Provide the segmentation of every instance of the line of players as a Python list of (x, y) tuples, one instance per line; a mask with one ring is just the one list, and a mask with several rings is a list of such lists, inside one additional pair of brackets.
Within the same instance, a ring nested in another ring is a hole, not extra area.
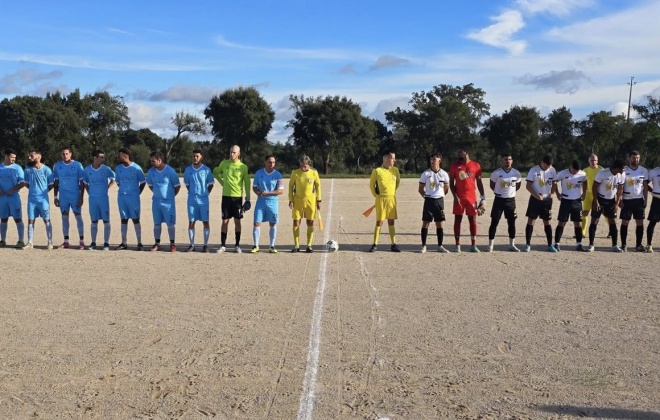
[[(175, 252), (176, 197), (181, 187), (178, 175), (174, 169), (167, 165), (161, 152), (153, 152), (150, 156), (151, 167), (146, 174), (134, 161), (130, 149), (122, 148), (117, 153), (118, 164), (114, 171), (105, 164), (105, 154), (99, 150), (94, 150), (92, 163), (85, 168), (72, 158), (71, 148), (61, 149), (62, 160), (55, 163), (52, 170), (41, 162), (41, 152), (34, 150), (29, 152), (26, 170), (16, 163), (16, 152), (11, 149), (5, 150), (5, 157), (0, 167), (0, 247), (7, 247), (6, 237), (9, 216), (15, 220), (18, 232), (18, 241), (15, 247), (21, 249), (33, 249), (34, 226), (37, 216), (43, 219), (46, 229), (48, 250), (53, 250), (53, 236), (50, 215), (49, 191), (54, 190), (54, 204), (62, 213), (62, 231), (64, 240), (59, 249), (70, 249), (70, 212), (75, 216), (79, 238), (78, 248), (85, 249), (83, 220), (81, 212), (86, 191), (89, 198), (89, 213), (91, 221), (91, 242), (88, 249), (96, 249), (99, 220), (104, 222), (102, 250), (110, 250), (110, 218), (109, 189), (114, 183), (118, 185), (117, 200), (121, 223), (121, 243), (114, 249), (127, 250), (128, 221), (133, 221), (138, 251), (144, 250), (140, 221), (141, 211), (140, 196), (146, 185), (152, 190), (152, 213), (154, 225), (154, 244), (150, 249), (155, 252), (161, 249), (162, 223), (166, 225), (169, 238), (169, 251)], [(240, 161), (240, 148), (235, 145), (230, 148), (229, 158), (222, 161), (213, 171), (203, 163), (202, 150), (193, 150), (192, 164), (184, 170), (183, 182), (189, 191), (187, 203), (189, 246), (186, 251), (195, 251), (195, 222), (203, 222), (203, 241), (202, 252), (207, 252), (210, 233), (209, 218), (209, 194), (214, 187), (214, 177), (222, 187), (222, 212), (221, 245), (215, 252), (222, 253), (226, 251), (229, 222), (233, 218), (235, 229), (235, 252), (240, 253), (241, 223), (245, 211), (251, 209), (250, 196), (251, 191), (257, 196), (254, 217), (252, 253), (259, 252), (260, 224), (266, 221), (269, 225), (269, 253), (276, 253), (275, 243), (278, 218), (278, 197), (284, 190), (282, 175), (275, 169), (275, 156), (265, 157), (264, 168), (256, 172), (251, 189), (247, 165)], [(300, 158), (300, 168), (292, 172), (289, 187), (289, 206), (292, 211), (295, 252), (300, 252), (300, 222), (303, 217), (307, 222), (307, 252), (313, 252), (314, 221), (321, 208), (321, 188), (318, 172), (310, 166), (311, 160), (307, 155)], [(21, 200), (18, 191), (25, 187), (29, 188), (27, 210), (28, 216), (27, 243), (25, 242)]]
[[(622, 159), (616, 159), (608, 169), (598, 165), (598, 157), (593, 153), (589, 158), (589, 167), (582, 170), (579, 161), (574, 161), (569, 168), (557, 172), (553, 165), (552, 156), (545, 156), (538, 165), (531, 169), (526, 178), (526, 188), (530, 194), (526, 213), (525, 244), (522, 251), (529, 252), (535, 219), (543, 220), (548, 252), (557, 252), (561, 250), (561, 241), (566, 223), (570, 220), (573, 224), (576, 242), (575, 250), (593, 252), (597, 226), (601, 216), (607, 218), (613, 252), (627, 252), (628, 226), (631, 220), (635, 221), (635, 250), (639, 252), (653, 252), (652, 239), (655, 226), (660, 219), (660, 166), (649, 171), (640, 165), (640, 152), (630, 151), (628, 166)], [(485, 212), (485, 197), (480, 164), (470, 159), (467, 150), (461, 148), (458, 152), (458, 160), (452, 164), (449, 173), (440, 168), (441, 157), (438, 153), (431, 156), (429, 169), (422, 173), (419, 183), (419, 193), (424, 199), (421, 235), (422, 253), (426, 252), (426, 243), (429, 224), (435, 220), (439, 252), (449, 252), (443, 245), (444, 197), (451, 190), (454, 200), (453, 212), (455, 216), (454, 231), (457, 252), (461, 252), (460, 229), (463, 214), (468, 216), (471, 238), (471, 252), (481, 252), (476, 245), (476, 216)], [(511, 155), (506, 153), (501, 155), (501, 166), (490, 175), (490, 186), (495, 196), (491, 211), (488, 251), (493, 252), (496, 229), (503, 214), (507, 221), (509, 241), (508, 251), (520, 252), (515, 243), (516, 232), (515, 223), (517, 216), (515, 196), (523, 181), (520, 172), (512, 167), (513, 160)], [(553, 195), (560, 201), (558, 223), (553, 235), (551, 224)], [(648, 217), (647, 244), (643, 245), (645, 211), (649, 191), (653, 197)], [(621, 229), (619, 230), (615, 221), (620, 208)], [(589, 245), (583, 245), (582, 241), (588, 236)], [(477, 189), (481, 197), (477, 203)], [(620, 233), (621, 246), (617, 245)]]

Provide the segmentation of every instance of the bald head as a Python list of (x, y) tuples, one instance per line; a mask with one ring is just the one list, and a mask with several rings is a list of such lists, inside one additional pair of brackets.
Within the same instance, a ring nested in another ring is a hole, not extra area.
[(240, 157), (240, 147), (237, 145), (233, 145), (230, 149), (230, 159), (234, 162), (238, 161)]
[(588, 159), (588, 160), (590, 167), (595, 168), (598, 166), (598, 156), (595, 154), (591, 154)]

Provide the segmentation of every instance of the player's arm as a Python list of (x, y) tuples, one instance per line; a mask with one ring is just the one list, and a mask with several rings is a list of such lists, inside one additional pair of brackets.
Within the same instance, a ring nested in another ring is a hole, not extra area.
[(542, 200), (542, 198), (540, 194), (535, 191), (533, 185), (533, 181), (527, 180), (526, 183), (526, 188), (529, 193), (535, 198), (539, 200)]
[(373, 169), (371, 174), (370, 177), (370, 181), (369, 186), (370, 184), (370, 190), (374, 198), (378, 198), (377, 187), (377, 169)]
[(554, 193), (559, 201), (560, 199), (561, 201), (561, 195), (557, 186), (557, 185), (559, 181), (557, 180), (553, 180), (551, 187), (550, 195), (551, 197)]
[(649, 180), (648, 171), (645, 175), (645, 178), (643, 184), (643, 188), (642, 192), (644, 205), (645, 208), (647, 204), (648, 192)]
[(445, 196), (446, 195), (447, 195), (449, 191), (449, 178), (447, 174), (445, 173), (443, 176), (444, 182), (445, 180), (443, 187)]
[(179, 178), (177, 173), (172, 167), (170, 178), (173, 186), (174, 192), (174, 196), (176, 196), (179, 192), (181, 188), (181, 186)]
[(317, 171), (315, 173), (315, 180), (314, 180), (316, 199), (316, 206), (320, 211), (322, 199), (321, 188), (320, 178)]
[(245, 201), (250, 201), (250, 190), (251, 192), (250, 184), (251, 182), (250, 177), (248, 171), (247, 165), (243, 165), (242, 167), (243, 179), (243, 186), (245, 193)]
[(224, 182), (223, 178), (224, 172), (223, 161), (213, 170), (213, 174), (214, 178), (218, 181), (221, 186), (224, 186), (223, 182)]
[(59, 207), (59, 180), (58, 178), (54, 178), (53, 184), (54, 196), (54, 205), (57, 207)]
[(295, 170), (291, 172), (291, 174), (288, 189), (289, 208), (292, 209), (293, 207), (293, 201), (295, 190)]
[(395, 191), (398, 190), (400, 183), (400, 179), (401, 179), (399, 170), (397, 169), (399, 168), (394, 167), (394, 168), (396, 171), (396, 178)]
[(521, 189), (522, 181), (522, 176), (518, 171), (517, 174), (517, 178), (518, 180), (516, 184), (516, 191), (519, 191), (520, 187)]
[(584, 200), (586, 196), (588, 188), (588, 183), (586, 179), (585, 180), (582, 184), (582, 191), (581, 200)]
[(491, 190), (493, 191), (495, 190), (496, 182), (496, 171), (494, 171), (491, 173), (491, 177), (489, 179), (489, 185)]
[(419, 182), (418, 187), (418, 192), (424, 199), (425, 195), (425, 183), (421, 182)]
[(275, 190), (271, 193), (274, 195), (282, 195), (284, 191), (284, 187), (283, 180), (281, 177), (277, 182)]
[(595, 179), (594, 180), (592, 184), (592, 192), (593, 196), (592, 205), (592, 211), (596, 211), (600, 210), (600, 205), (598, 202), (598, 194), (597, 194), (599, 186), (600, 186), (600, 182)]

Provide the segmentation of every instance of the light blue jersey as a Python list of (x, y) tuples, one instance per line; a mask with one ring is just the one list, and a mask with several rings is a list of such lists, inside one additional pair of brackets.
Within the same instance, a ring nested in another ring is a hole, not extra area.
[(67, 164), (62, 161), (57, 162), (54, 166), (53, 174), (54, 181), (58, 181), (58, 189), (60, 193), (77, 197), (80, 192), (80, 182), (83, 181), (84, 175), (84, 171), (80, 162), (73, 160)]
[(180, 183), (178, 175), (174, 169), (168, 165), (164, 165), (166, 166), (160, 171), (154, 167), (150, 168), (147, 174), (146, 180), (149, 187), (153, 189), (153, 200), (168, 201), (173, 201), (175, 197), (175, 187), (180, 186)]
[(123, 220), (129, 219), (138, 220), (141, 214), (140, 191), (141, 186), (147, 182), (142, 168), (134, 162), (127, 166), (120, 164), (115, 168), (115, 180), (118, 186), (118, 203), (120, 218)]
[(6, 194), (8, 190), (24, 182), (24, 172), (21, 166), (15, 163), (7, 166), (3, 163), (0, 163), (0, 188), (4, 192), (0, 197), (0, 218), (5, 218), (12, 217), (17, 220), (22, 218), (22, 207), (19, 192), (14, 192), (10, 195)]
[(214, 178), (211, 169), (203, 163), (198, 169), (191, 165), (186, 168), (184, 172), (184, 183), (188, 189), (188, 203), (198, 203), (202, 204), (204, 202), (208, 203), (208, 198), (209, 194), (208, 187), (214, 184)]
[(15, 163), (7, 166), (3, 163), (0, 163), (0, 189), (4, 192), (14, 187), (20, 183), (24, 182), (24, 172), (21, 166)]
[(32, 166), (25, 167), (25, 182), (29, 185), (27, 212), (29, 220), (35, 220), (38, 216), (45, 220), (50, 220), (50, 204), (48, 195), (50, 186), (54, 183), (52, 170), (47, 165), (43, 165), (39, 169)]
[[(279, 195), (274, 195), (264, 196), (258, 195), (257, 202), (254, 211), (254, 223), (268, 222), (275, 225), (278, 221)], [(283, 180), (282, 176), (277, 169), (268, 174), (263, 168), (256, 172), (253, 182), (253, 188), (255, 188), (260, 192), (270, 192), (284, 189)]]
[(84, 170), (84, 182), (87, 187), (90, 198), (97, 197), (108, 197), (108, 189), (110, 182), (115, 180), (115, 174), (109, 166), (103, 164), (96, 170), (90, 163)]

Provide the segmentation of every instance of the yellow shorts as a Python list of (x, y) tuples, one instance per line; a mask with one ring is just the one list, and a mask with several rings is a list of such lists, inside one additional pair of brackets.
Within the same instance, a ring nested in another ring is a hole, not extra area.
[(299, 220), (303, 218), (310, 220), (314, 220), (317, 211), (316, 204), (316, 196), (311, 198), (294, 198), (293, 202), (292, 215), (292, 220)]
[(375, 201), (376, 221), (382, 221), (388, 219), (397, 219), (397, 209), (396, 196), (387, 196), (385, 197), (377, 197)]
[(593, 196), (592, 192), (587, 192), (583, 201), (582, 202), (582, 207), (583, 211), (587, 211), (585, 210), (591, 211), (592, 209), (593, 200)]

